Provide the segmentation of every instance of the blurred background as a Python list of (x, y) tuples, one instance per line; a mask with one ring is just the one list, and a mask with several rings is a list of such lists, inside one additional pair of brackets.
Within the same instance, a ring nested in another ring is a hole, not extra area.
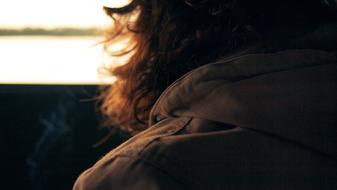
[(79, 174), (92, 165), (96, 160), (128, 138), (128, 134), (116, 132), (106, 141), (98, 146), (97, 143), (109, 134), (108, 130), (100, 125), (101, 119), (97, 109), (95, 98), (98, 94), (98, 85), (108, 85), (113, 82), (113, 78), (102, 75), (100, 69), (106, 60), (102, 44), (104, 28), (108, 27), (111, 22), (104, 14), (102, 10), (102, 5), (117, 6), (125, 4), (128, 0), (113, 0), (109, 1), (89, 0), (0, 0), (0, 7), (0, 135), (2, 151), (1, 156), (1, 170), (4, 174), (1, 180), (3, 188), (7, 187), (11, 189), (70, 189)]

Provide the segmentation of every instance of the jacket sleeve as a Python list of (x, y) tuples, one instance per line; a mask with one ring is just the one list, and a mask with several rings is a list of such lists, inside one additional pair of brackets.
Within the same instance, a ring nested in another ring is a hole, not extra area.
[(154, 165), (138, 158), (119, 156), (112, 160), (104, 162), (100, 164), (94, 166), (83, 173), (81, 175), (77, 180), (74, 185), (73, 190), (144, 190), (170, 190), (174, 189), (177, 190), (181, 190), (185, 189), (182, 184), (177, 181), (171, 176), (167, 173)]

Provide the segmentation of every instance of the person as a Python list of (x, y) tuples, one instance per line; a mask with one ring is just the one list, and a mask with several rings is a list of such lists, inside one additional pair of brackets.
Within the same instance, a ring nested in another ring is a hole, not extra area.
[(134, 134), (132, 138), (108, 153), (90, 168), (80, 175), (73, 187), (74, 190), (97, 190), (120, 189), (130, 190), (237, 189), (337, 189), (337, 28), (336, 1), (304, 0), (249, 0), (172, 0), (168, 1), (154, 0), (134, 0), (122, 7), (105, 7), (106, 12), (114, 19), (113, 29), (107, 34), (106, 48), (120, 40), (129, 39), (129, 44), (114, 56), (131, 55), (126, 64), (111, 68), (111, 74), (117, 77), (116, 82), (103, 93), (105, 98), (101, 105), (108, 122)]

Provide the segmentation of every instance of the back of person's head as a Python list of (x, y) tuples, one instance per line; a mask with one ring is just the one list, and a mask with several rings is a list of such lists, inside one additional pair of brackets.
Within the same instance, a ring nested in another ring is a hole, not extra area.
[(130, 38), (130, 44), (122, 52), (116, 52), (115, 56), (123, 55), (128, 53), (132, 55), (129, 61), (122, 66), (110, 68), (111, 74), (117, 76), (117, 81), (103, 93), (102, 111), (107, 116), (106, 122), (132, 132), (137, 132), (146, 128), (147, 120), (152, 106), (161, 93), (174, 81), (185, 73), (201, 65), (206, 64), (237, 49), (248, 47), (256, 43), (267, 44), (273, 43), (277, 44), (285, 39), (295, 37), (311, 30), (324, 20), (335, 19), (333, 10), (325, 5), (333, 1), (325, 0), (325, 4), (320, 0), (183, 0), (133, 0), (127, 6), (116, 8), (105, 8), (107, 14), (115, 20), (111, 29), (107, 33), (106, 48), (124, 38)]

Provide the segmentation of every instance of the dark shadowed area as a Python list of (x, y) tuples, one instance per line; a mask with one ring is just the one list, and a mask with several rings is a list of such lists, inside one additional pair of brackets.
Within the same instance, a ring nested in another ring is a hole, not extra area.
[(99, 125), (100, 116), (96, 111), (96, 104), (93, 98), (97, 93), (97, 86), (92, 86), (56, 85), (52, 86), (30, 85), (0, 85), (0, 97), (1, 101), (0, 108), (1, 126), (0, 130), (1, 140), (1, 166), (3, 186), (12, 189), (40, 190), (45, 189), (70, 189), (78, 175), (84, 170), (89, 167), (109, 150), (128, 138), (128, 134), (116, 133), (107, 141), (100, 146), (96, 147), (95, 144), (108, 134), (108, 131)]

